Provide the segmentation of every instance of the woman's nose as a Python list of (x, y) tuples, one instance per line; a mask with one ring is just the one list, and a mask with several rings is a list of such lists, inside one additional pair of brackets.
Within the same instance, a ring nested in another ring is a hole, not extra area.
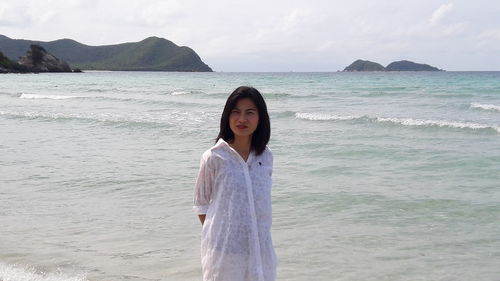
[(247, 120), (247, 115), (243, 113), (244, 114), (240, 114), (238, 120), (242, 122)]

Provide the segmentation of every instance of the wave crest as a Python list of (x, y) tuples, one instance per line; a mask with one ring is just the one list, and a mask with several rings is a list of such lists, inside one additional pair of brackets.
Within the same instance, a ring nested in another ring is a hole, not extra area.
[(20, 95), (19, 98), (24, 99), (52, 99), (56, 100), (65, 99), (78, 98), (82, 98), (79, 96), (70, 96), (54, 95), (50, 95), (32, 94), (24, 94), (24, 93)]
[(400, 124), (404, 126), (431, 127), (444, 127), (466, 129), (471, 129), (475, 130), (480, 129), (492, 129), (499, 133), (500, 133), (500, 126), (495, 125), (485, 124), (470, 122), (450, 121), (446, 120), (429, 120), (406, 118), (388, 118), (376, 117), (376, 121), (381, 122), (387, 122), (391, 123)]
[(480, 123), (459, 121), (439, 120), (416, 119), (410, 118), (401, 118), (379, 117), (372, 117), (364, 115), (362, 116), (355, 116), (349, 115), (343, 116), (320, 113), (295, 113), (295, 118), (300, 119), (314, 121), (335, 121), (358, 120), (380, 123), (389, 123), (411, 127), (442, 127), (478, 130), (480, 129), (493, 130), (500, 134), (500, 125), (492, 124), (484, 124)]
[(4, 264), (0, 262), (0, 280), (4, 280), (7, 281), (11, 280), (22, 281), (31, 281), (35, 280), (40, 281), (87, 281), (88, 279), (82, 274), (76, 274), (72, 275), (63, 272), (59, 269), (53, 272), (48, 272), (37, 270), (31, 267), (22, 267)]
[(346, 116), (342, 116), (329, 114), (317, 113), (295, 113), (295, 117), (298, 119), (308, 120), (313, 121), (323, 121), (336, 120), (341, 121), (350, 120), (354, 120), (363, 118), (363, 116), (349, 116), (351, 115)]
[(500, 106), (498, 105), (489, 104), (471, 103), (470, 108), (485, 110), (492, 111), (499, 111), (500, 113)]
[(0, 111), (0, 116), (6, 116), (12, 118), (34, 119), (49, 120), (78, 120), (90, 122), (97, 122), (113, 124), (121, 126), (138, 125), (165, 126), (169, 127), (180, 122), (200, 123), (205, 121), (208, 119), (215, 119), (215, 114), (204, 112), (197, 114), (190, 114), (189, 112), (181, 111), (172, 111), (167, 114), (163, 111), (147, 113), (124, 114), (114, 113), (80, 113), (58, 112), (19, 111)]
[(174, 91), (170, 93), (170, 95), (175, 96), (179, 95), (183, 95), (190, 94), (190, 92), (186, 91)]

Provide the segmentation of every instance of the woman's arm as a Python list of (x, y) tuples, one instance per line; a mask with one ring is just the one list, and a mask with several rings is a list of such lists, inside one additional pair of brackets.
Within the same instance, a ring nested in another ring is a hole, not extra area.
[(202, 215), (198, 215), (199, 217), (199, 219), (202, 225), (204, 224), (205, 219), (206, 215), (204, 214)]
[(210, 204), (211, 199), (212, 187), (214, 180), (214, 171), (211, 167), (210, 162), (210, 149), (202, 155), (200, 162), (200, 168), (196, 182), (195, 187), (194, 199), (193, 206), (193, 210), (199, 215), (199, 219), (202, 225), (204, 224), (206, 213)]

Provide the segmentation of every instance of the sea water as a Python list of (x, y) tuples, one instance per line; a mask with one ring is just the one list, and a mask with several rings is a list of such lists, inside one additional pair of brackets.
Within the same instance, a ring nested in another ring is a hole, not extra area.
[(201, 226), (191, 208), (194, 184), (201, 154), (214, 144), (225, 99), (239, 85), (251, 85), (260, 90), (268, 103), (272, 126), (271, 148), (274, 154), (273, 219), (272, 235), (278, 258), (278, 280), (500, 280), (500, 72), (280, 73), (176, 73), (154, 72), (88, 72), (79, 74), (0, 75), (0, 280), (65, 280), (201, 280), (199, 243)]

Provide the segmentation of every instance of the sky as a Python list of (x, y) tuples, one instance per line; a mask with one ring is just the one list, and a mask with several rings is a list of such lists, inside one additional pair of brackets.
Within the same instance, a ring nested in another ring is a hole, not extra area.
[(500, 70), (500, 0), (356, 0), (343, 1), (335, 0), (256, 0), (250, 1), (228, 0), (11, 0), (0, 0), (0, 34), (13, 38), (46, 41), (69, 38), (88, 45), (104, 45), (139, 41), (151, 36), (163, 37), (179, 45), (191, 47), (214, 71), (232, 72), (273, 71), (340, 71), (358, 58), (377, 62), (385, 66), (391, 62), (404, 59), (429, 64), (449, 71), (472, 70)]

